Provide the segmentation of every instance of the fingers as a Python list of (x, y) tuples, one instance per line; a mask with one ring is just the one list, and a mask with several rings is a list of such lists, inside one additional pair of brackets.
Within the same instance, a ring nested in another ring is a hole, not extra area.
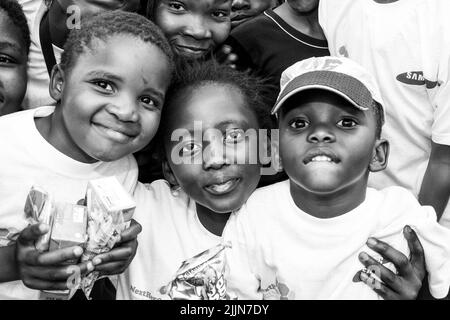
[(37, 290), (64, 290), (68, 289), (68, 285), (67, 281), (61, 281), (55, 282), (43, 280), (35, 278), (29, 278), (23, 280), (24, 285), (28, 287), (29, 288)]
[(101, 275), (114, 275), (122, 273), (128, 267), (129, 263), (128, 261), (117, 261), (115, 262), (111, 262), (103, 264), (100, 265), (96, 267), (96, 271), (100, 272)]
[(125, 246), (123, 247), (119, 247), (112, 250), (106, 253), (101, 254), (95, 257), (94, 257), (92, 261), (96, 269), (97, 271), (100, 264), (105, 264), (110, 262), (119, 261), (125, 261), (129, 260), (133, 257), (134, 257), (135, 252), (135, 248), (132, 246)]
[(405, 226), (404, 230), (403, 228), (404, 235), (408, 243), (408, 248), (409, 246), (411, 256), (410, 261), (414, 270), (415, 270), (417, 276), (420, 280), (424, 279), (426, 270), (425, 263), (424, 250), (418, 237), (415, 231), (410, 228), (409, 226)]
[(358, 257), (359, 259), (368, 270), (372, 274), (376, 275), (379, 278), (391, 288), (396, 291), (400, 289), (401, 283), (397, 275), (374, 259), (374, 258), (364, 252), (361, 252)]
[(398, 300), (398, 298), (397, 294), (385, 285), (376, 279), (364, 272), (360, 272), (360, 280), (368, 286), (384, 299), (387, 300)]
[(57, 250), (43, 253), (37, 253), (39, 254), (32, 253), (28, 263), (35, 265), (49, 266), (54, 265), (62, 264), (65, 262), (72, 260), (78, 260), (78, 258), (82, 256), (83, 250), (80, 246), (76, 246)]
[(368, 247), (378, 253), (386, 260), (394, 264), (399, 274), (403, 276), (406, 275), (410, 275), (414, 273), (412, 266), (408, 258), (404, 254), (397, 250), (392, 247), (386, 243), (378, 240), (374, 238), (370, 238), (367, 242)]
[(48, 225), (46, 224), (41, 223), (37, 224), (31, 225), (27, 227), (21, 232), (19, 236), (18, 241), (21, 245), (26, 245), (28, 246), (33, 245), (34, 248), (34, 242), (39, 239), (42, 235), (46, 234), (50, 229)]
[(136, 239), (138, 234), (142, 231), (142, 226), (137, 222), (133, 219), (132, 218), (130, 225), (130, 227), (124, 230), (121, 234), (120, 244), (121, 243), (127, 242)]

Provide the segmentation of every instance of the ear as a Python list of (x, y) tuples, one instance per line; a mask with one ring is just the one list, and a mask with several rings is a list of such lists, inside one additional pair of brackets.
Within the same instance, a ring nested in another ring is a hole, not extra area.
[(386, 167), (388, 162), (389, 150), (389, 143), (387, 140), (383, 139), (378, 139), (375, 143), (371, 162), (369, 166), (370, 173), (371, 172), (376, 172), (384, 170)]
[(63, 89), (64, 89), (65, 77), (64, 71), (62, 69), (59, 64), (58, 64), (53, 67), (53, 68), (51, 73), (49, 91), (50, 91), (50, 95), (54, 100), (59, 101), (61, 100)]
[(164, 178), (173, 186), (178, 186), (179, 184), (167, 160), (164, 160), (162, 164), (162, 169)]

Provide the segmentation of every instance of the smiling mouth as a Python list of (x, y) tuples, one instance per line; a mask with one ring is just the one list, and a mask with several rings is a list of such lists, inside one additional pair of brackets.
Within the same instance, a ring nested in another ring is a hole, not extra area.
[(216, 195), (223, 195), (232, 192), (237, 186), (240, 181), (240, 178), (232, 178), (220, 183), (217, 183), (206, 186), (205, 189), (210, 193)]
[(208, 53), (208, 49), (203, 48), (199, 47), (187, 46), (176, 44), (175, 45), (176, 49), (184, 53), (186, 53), (196, 55), (204, 55), (207, 51)]
[(331, 163), (336, 164), (340, 162), (340, 161), (334, 153), (320, 150), (320, 151), (313, 152), (308, 155), (303, 161), (304, 164), (315, 163)]
[(130, 135), (122, 131), (116, 130), (110, 127), (107, 127), (97, 123), (93, 123), (93, 126), (99, 131), (100, 131), (103, 136), (105, 136), (111, 140), (112, 140), (119, 143), (128, 143), (128, 142), (136, 137), (136, 135)]

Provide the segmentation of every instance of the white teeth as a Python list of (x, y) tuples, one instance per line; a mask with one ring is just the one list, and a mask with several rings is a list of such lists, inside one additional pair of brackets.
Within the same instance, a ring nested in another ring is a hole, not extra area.
[(221, 184), (214, 184), (209, 187), (210, 189), (214, 190), (214, 191), (219, 193), (227, 191), (228, 189), (232, 187), (233, 183), (234, 180), (230, 180), (225, 183)]
[(332, 159), (330, 157), (323, 155), (319, 155), (321, 156), (316, 156), (310, 161), (315, 162), (332, 162)]

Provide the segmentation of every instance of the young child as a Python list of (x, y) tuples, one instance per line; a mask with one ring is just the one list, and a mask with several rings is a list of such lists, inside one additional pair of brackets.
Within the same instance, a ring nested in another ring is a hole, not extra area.
[(329, 42), (331, 54), (348, 57), (358, 62), (375, 75), (385, 102), (386, 114), (386, 126), (383, 134), (391, 142), (391, 156), (386, 170), (371, 176), (368, 184), (375, 188), (384, 188), (388, 186), (397, 185), (407, 188), (417, 196), (421, 204), (433, 206), (442, 225), (450, 227), (450, 207), (448, 203), (450, 195), (450, 93), (449, 70), (450, 45), (447, 36), (450, 32), (450, 22), (446, 14), (450, 11), (450, 2), (446, 0), (382, 0), (344, 1), (322, 0), (319, 9), (319, 20)]
[[(228, 221), (234, 219), (233, 211), (241, 207), (256, 187), (260, 178), (260, 166), (257, 160), (257, 141), (249, 141), (245, 134), (270, 124), (270, 113), (263, 107), (264, 102), (259, 94), (260, 84), (256, 79), (212, 62), (206, 62), (178, 72), (180, 75), (167, 94), (168, 99), (163, 111), (161, 127), (165, 153), (164, 172), (167, 181), (158, 180), (149, 185), (139, 185), (135, 193), (137, 204), (135, 217), (144, 228), (138, 239), (140, 243), (137, 254), (126, 272), (119, 279), (117, 299), (169, 299), (168, 295), (159, 290), (170, 282), (183, 261), (230, 238), (231, 230), (227, 230)], [(257, 290), (245, 276), (247, 272), (241, 271), (239, 279), (228, 279), (241, 284), (241, 291), (236, 295), (246, 298), (256, 298)], [(233, 265), (240, 271), (241, 264)], [(255, 163), (250, 163), (249, 159), (255, 159)]]
[(80, 28), (81, 20), (99, 12), (113, 10), (136, 11), (139, 7), (139, 0), (104, 0), (100, 1), (92, 0), (17, 0), (22, 6), (27, 19), (31, 34), (31, 44), (28, 68), (28, 86), (23, 106), (27, 109), (34, 107), (55, 104), (55, 102), (49, 94), (50, 73), (54, 65), (60, 62), (63, 47), (70, 30)]
[[(115, 11), (101, 14), (87, 20), (81, 29), (72, 31), (66, 43), (60, 64), (53, 68), (50, 89), (51, 96), (58, 102), (56, 107), (46, 106), (9, 115), (0, 118), (2, 156), (0, 160), (0, 196), (3, 201), (0, 209), (1, 245), (6, 247), (0, 249), (2, 269), (17, 263), (9, 254), (16, 245), (19, 269), (9, 280), (3, 275), (2, 281), (9, 281), (0, 285), (0, 299), (13, 298), (32, 299), (37, 297), (38, 291), (27, 288), (23, 283), (34, 289), (52, 288), (63, 289), (68, 276), (66, 268), (55, 264), (74, 255), (79, 256), (82, 248), (69, 248), (62, 251), (39, 254), (34, 248), (33, 237), (48, 231), (46, 227), (26, 228), (15, 245), (15, 235), (28, 225), (22, 212), (30, 187), (37, 184), (53, 195), (56, 201), (75, 204), (85, 197), (87, 182), (92, 179), (115, 175), (129, 193), (133, 194), (137, 181), (137, 167), (132, 153), (142, 148), (153, 138), (159, 124), (161, 111), (173, 69), (173, 55), (170, 46), (161, 31), (147, 19), (136, 14)], [(98, 269), (109, 269), (111, 259), (123, 260), (119, 270), (130, 257), (130, 246), (118, 252), (104, 255), (95, 264), (101, 263)], [(132, 227), (135, 239), (137, 227)]]
[[(228, 295), (242, 299), (259, 299), (263, 297), (258, 290), (259, 283), (245, 265), (246, 257), (234, 256), (235, 239), (239, 239), (234, 228), (236, 216), (233, 212), (242, 206), (255, 188), (260, 176), (260, 166), (248, 159), (256, 159), (255, 149), (264, 147), (261, 140), (247, 140), (248, 134), (270, 124), (269, 114), (259, 93), (260, 83), (253, 78), (224, 66), (217, 66), (210, 62), (180, 72), (181, 78), (177, 80), (167, 94), (169, 98), (163, 110), (161, 125), (166, 157), (164, 165), (165, 175), (168, 181), (158, 180), (149, 185), (139, 185), (134, 195), (138, 204), (135, 217), (144, 229), (139, 236), (139, 245), (136, 256), (125, 273), (120, 277), (117, 299), (169, 299), (166, 291), (161, 292), (161, 288), (169, 283), (182, 262), (224, 241), (230, 241), (233, 247), (227, 251), (230, 273), (225, 275), (228, 283)], [(381, 252), (390, 252), (386, 257), (397, 264), (402, 259), (406, 267), (401, 283), (405, 285), (396, 291), (415, 297), (422, 280), (416, 279), (406, 257), (399, 258), (396, 251), (386, 245)], [(418, 263), (415, 267), (420, 268), (421, 245), (414, 244), (411, 251)]]
[(0, 96), (0, 116), (20, 110), (26, 89), (27, 79), (26, 71), (30, 44), (30, 38), (28, 26), (23, 12), (19, 4), (13, 0), (0, 1)]
[(271, 104), (274, 104), (279, 92), (279, 85), (281, 74), (285, 69), (298, 61), (312, 57), (324, 56), (329, 55), (326, 41), (318, 20), (318, 12), (319, 0), (289, 0), (274, 9), (268, 9), (261, 15), (242, 25), (237, 28), (233, 29), (225, 44), (229, 46), (231, 51), (238, 58), (233, 63), (237, 69), (242, 70), (251, 69), (257, 76), (266, 78), (273, 88), (270, 93)]
[(239, 25), (256, 17), (262, 13), (266, 10), (270, 9), (282, 3), (282, 0), (233, 0), (232, 3), (231, 26), (233, 29)]
[[(436, 222), (436, 216), (432, 207), (422, 207), (408, 190), (398, 187), (391, 187), (378, 191), (367, 187), (368, 172), (378, 172), (386, 167), (388, 155), (388, 142), (380, 138), (383, 115), (381, 96), (372, 77), (359, 65), (345, 58), (322, 57), (308, 59), (293, 65), (283, 73), (281, 81), (281, 92), (273, 111), (278, 117), (280, 136), (280, 158), (289, 180), (256, 190), (239, 213), (236, 220), (241, 245), (234, 248), (248, 247), (243, 254), (250, 257), (251, 268), (261, 282), (266, 298), (297, 299), (378, 299), (386, 290), (386, 286), (375, 278), (391, 278), (396, 275), (387, 268), (386, 262), (381, 259), (379, 263), (360, 275), (364, 280), (371, 276), (373, 291), (353, 277), (359, 268), (357, 262), (358, 254), (362, 262), (369, 259), (365, 251), (377, 243), (374, 237), (390, 244), (408, 254), (402, 231), (406, 223), (416, 230), (424, 247), (431, 292), (437, 299), (447, 296), (450, 282), (450, 232)], [(408, 234), (412, 231), (407, 226), (404, 233)]]
[(231, 0), (185, 0), (181, 1), (165, 0), (148, 1), (147, 16), (161, 28), (168, 39), (175, 53), (179, 56), (192, 60), (205, 59), (217, 46), (225, 41), (229, 34), (230, 28), (230, 22)]

